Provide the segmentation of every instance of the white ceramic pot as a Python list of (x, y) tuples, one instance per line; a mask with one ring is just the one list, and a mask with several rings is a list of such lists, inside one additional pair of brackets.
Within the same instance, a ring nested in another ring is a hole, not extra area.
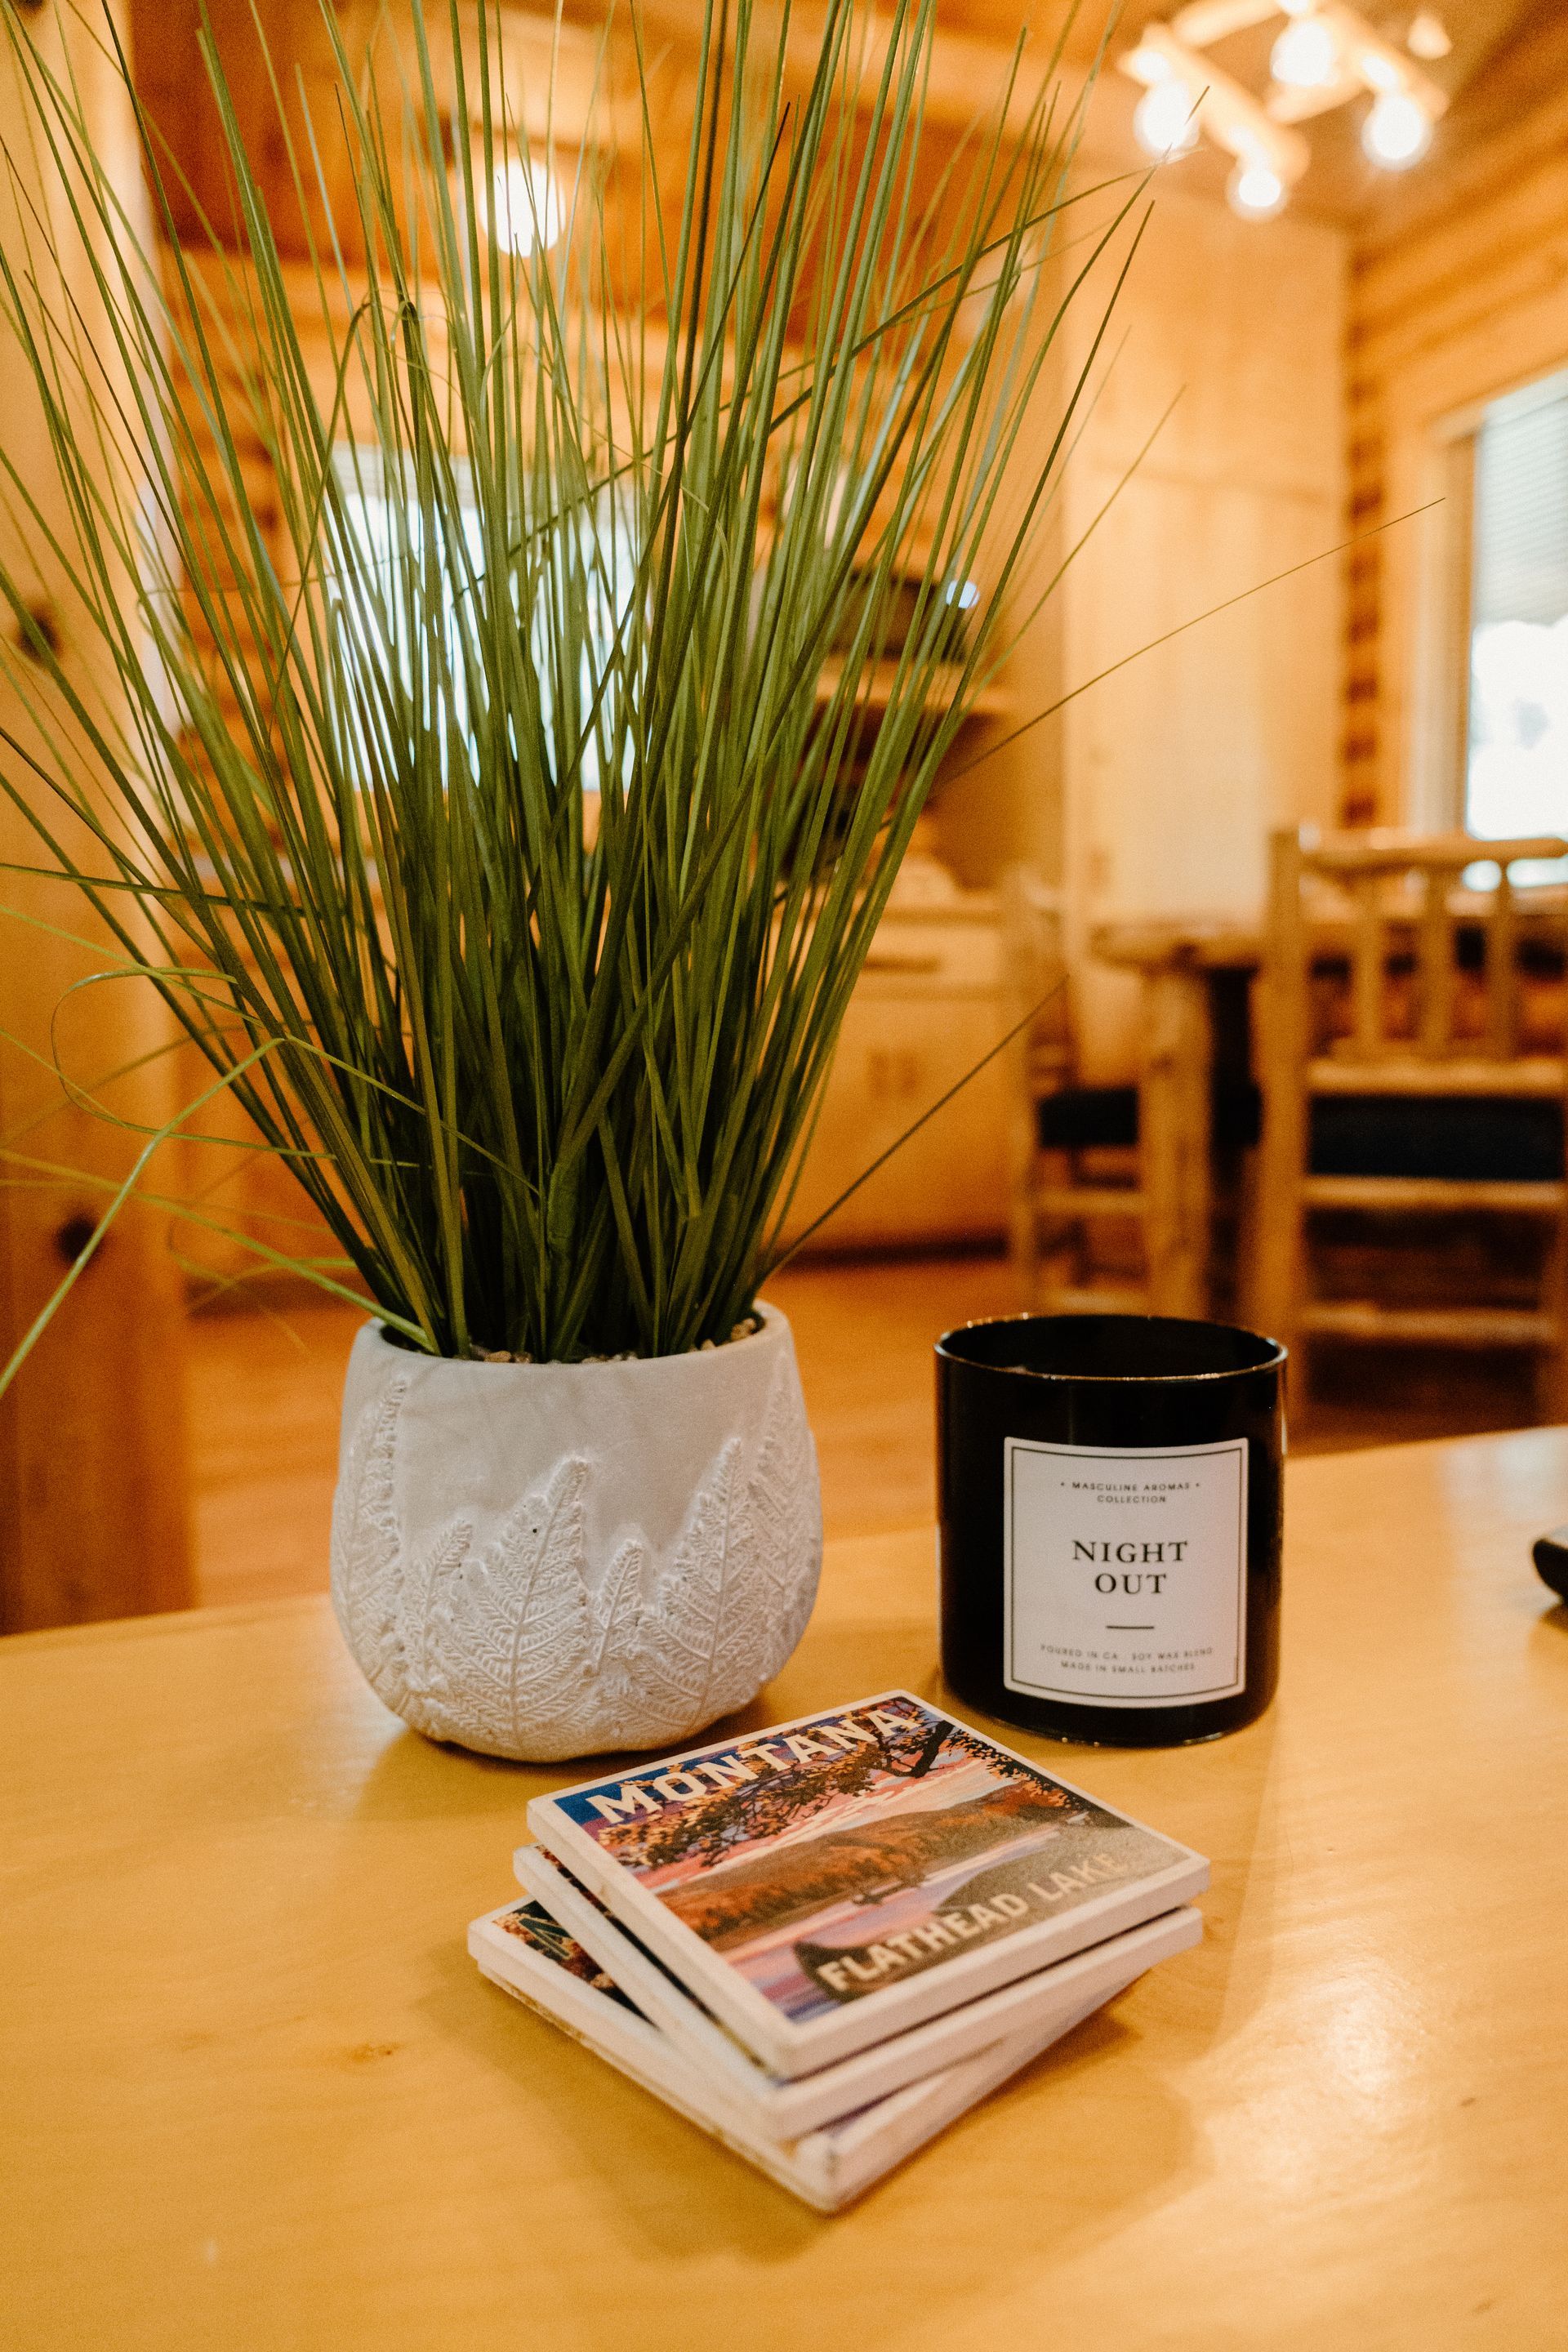
[(357, 1335), (347, 1371), (331, 1548), (333, 1603), (352, 1653), (384, 1703), (423, 1733), (490, 1754), (533, 1760), (676, 1744), (750, 1700), (798, 1644), (816, 1594), (822, 1544), (819, 1479), (787, 1320), (765, 1306), (760, 1330), (736, 1342), (680, 1356), (592, 1364), (513, 1365), (427, 1358), (391, 1344), (374, 1322)]

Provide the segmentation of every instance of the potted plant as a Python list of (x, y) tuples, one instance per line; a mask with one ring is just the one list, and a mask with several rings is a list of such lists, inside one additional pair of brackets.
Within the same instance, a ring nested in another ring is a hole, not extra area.
[[(596, 95), (567, 149), (553, 93), (518, 89), (492, 17), (426, 17), (416, 1), (401, 72), (350, 57), (331, 8), (337, 120), (302, 128), (292, 97), (278, 106), (309, 263), (282, 256), (220, 58), (203, 41), (236, 201), (198, 257), (174, 236), (174, 173), (138, 111), (162, 251), (149, 251), (97, 155), (77, 87), (6, 17), (11, 51), (68, 201), (27, 254), (0, 254), (5, 310), (49, 421), (63, 513), (49, 551), (99, 645), (110, 694), (90, 703), (29, 620), (26, 583), (5, 575), (37, 740), (8, 743), (0, 782), (37, 830), (45, 870), (68, 874), (207, 1062), (212, 1076), (114, 1194), (158, 1198), (157, 1150), (219, 1090), (232, 1094), (336, 1241), (331, 1260), (243, 1235), (254, 1258), (374, 1307), (350, 1360), (332, 1554), (333, 1595), (353, 1651), (385, 1701), (424, 1731), (501, 1755), (543, 1757), (674, 1741), (748, 1700), (800, 1637), (821, 1555), (816, 1465), (785, 1319), (760, 1300), (847, 1003), (932, 781), (1021, 622), (1019, 583), (1084, 383), (1050, 391), (1053, 335), (1088, 260), (1056, 278), (1052, 244), (1082, 111), (1018, 89), (932, 173), (921, 118), (933, 14), (910, 0), (874, 18), (826, 0), (809, 51), (747, 0), (705, 0), (682, 168), (672, 178), (651, 126), (665, 99), (637, 11), (611, 24)], [(99, 304), (124, 392), (93, 363), (79, 302), (48, 299), (48, 268)], [(251, 505), (258, 449), (277, 488), (270, 531)], [(0, 455), (13, 504), (44, 520), (36, 489)]]

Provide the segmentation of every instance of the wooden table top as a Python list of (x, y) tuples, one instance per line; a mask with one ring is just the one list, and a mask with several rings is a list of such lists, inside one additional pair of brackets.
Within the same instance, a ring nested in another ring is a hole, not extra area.
[[(1261, 915), (1250, 919), (1231, 915), (1200, 913), (1177, 917), (1138, 917), (1110, 920), (1095, 927), (1089, 939), (1091, 955), (1112, 965), (1152, 972), (1180, 965), (1200, 971), (1256, 971), (1263, 961), (1265, 936)], [(1514, 902), (1521, 936), (1558, 944), (1568, 908), (1568, 892), (1554, 884), (1520, 891)], [(1313, 940), (1324, 958), (1344, 958), (1352, 947), (1356, 929), (1349, 911), (1330, 902), (1311, 923)], [(1489, 902), (1485, 896), (1458, 888), (1451, 894), (1448, 908), (1460, 925), (1481, 923)], [(1413, 902), (1405, 920), (1413, 927), (1419, 920), (1420, 908)]]
[[(1335, 2352), (1559, 2351), (1568, 2336), (1568, 1618), (1533, 1578), (1529, 1539), (1568, 1517), (1568, 1430), (1311, 1459), (1290, 1469), (1283, 1690), (1263, 1722), (1212, 1747), (1083, 1756), (1019, 1735), (1019, 1744), (1215, 1858), (1205, 1945), (1158, 1970), (842, 2217), (819, 2220), (479, 1979), (463, 1947), (468, 1918), (506, 1898), (527, 1796), (564, 1778), (437, 1749), (383, 1713), (314, 1601), (145, 1621), (0, 1642), (0, 2338), (10, 2352), (416, 2352), (511, 2342), (544, 2352), (781, 2352), (1019, 2347)], [(750, 1722), (788, 1717), (896, 1683), (934, 1692), (930, 1535), (923, 1532), (837, 1545), (808, 1639)]]
[(1106, 922), (1095, 928), (1089, 937), (1090, 954), (1103, 962), (1141, 971), (1156, 971), (1178, 964), (1204, 970), (1255, 970), (1261, 964), (1264, 941), (1261, 923), (1220, 917), (1193, 918), (1135, 918)]

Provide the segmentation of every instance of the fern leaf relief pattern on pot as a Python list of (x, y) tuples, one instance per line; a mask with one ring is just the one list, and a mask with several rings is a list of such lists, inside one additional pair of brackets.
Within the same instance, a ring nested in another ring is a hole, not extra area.
[(510, 1365), (423, 1357), (391, 1344), (375, 1323), (360, 1330), (348, 1365), (331, 1547), (331, 1596), (350, 1651), (384, 1703), (420, 1732), (482, 1752), (531, 1761), (678, 1743), (748, 1702), (795, 1651), (811, 1612), (821, 1564), (822, 1529), (817, 1467), (787, 1320), (764, 1306), (761, 1330), (715, 1349), (612, 1363)]

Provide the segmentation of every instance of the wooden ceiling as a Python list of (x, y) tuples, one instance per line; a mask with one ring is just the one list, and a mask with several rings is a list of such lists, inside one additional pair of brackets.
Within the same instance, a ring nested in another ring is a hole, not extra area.
[[(1453, 163), (1500, 111), (1495, 92), (1506, 88), (1508, 110), (1530, 102), (1531, 44), (1563, 26), (1563, 0), (1448, 0), (1443, 12), (1454, 45), (1450, 56), (1427, 68), (1454, 99), (1430, 157), (1405, 176), (1378, 172), (1361, 156), (1358, 108), (1344, 107), (1307, 125), (1313, 161), (1292, 202), (1310, 215), (1373, 229), (1381, 212), (1419, 205), (1424, 185), (1436, 194)], [(209, 14), (282, 246), (298, 250), (302, 241), (286, 152), (254, 27), (258, 16), (279, 83), (291, 93), (301, 85), (318, 125), (334, 121), (332, 47), (320, 0), (209, 0)], [(130, 0), (136, 75), (185, 188), (174, 206), (181, 233), (192, 232), (202, 212), (221, 222), (231, 213), (215, 109), (205, 89), (198, 47), (202, 0)], [(1022, 21), (1029, 23), (1029, 50), (1045, 57), (1063, 19), (1060, 0), (940, 0), (930, 110), (941, 134), (955, 137), (1006, 77)], [(542, 88), (552, 37), (559, 43), (558, 93), (586, 121), (603, 30), (604, 0), (563, 0), (562, 27), (554, 32), (551, 0), (502, 8), (508, 47), (522, 58), (524, 86)], [(639, 0), (658, 62), (658, 122), (675, 169), (685, 150), (699, 0)], [(351, 53), (363, 54), (374, 39), (396, 79), (396, 48), (408, 55), (407, 0), (338, 0), (332, 15)], [(1138, 90), (1125, 77), (1108, 71), (1095, 98), (1095, 142), (1114, 159), (1137, 160), (1130, 122)], [(1262, 26), (1215, 47), (1215, 61), (1261, 91), (1274, 26)], [(1100, 0), (1085, 0), (1066, 37), (1066, 58), (1079, 76), (1088, 68), (1103, 36), (1107, 11)], [(1131, 46), (1145, 22), (1174, 14), (1175, 0), (1124, 0), (1110, 46), (1112, 58)], [(1216, 194), (1222, 189), (1229, 161), (1206, 148), (1170, 167), (1173, 184)], [(1413, 8), (1384, 9), (1371, 0), (1366, 11), (1391, 38), (1403, 39)], [(437, 79), (450, 80), (438, 36), (447, 15), (442, 0), (425, 0), (437, 36)], [(795, 6), (794, 39), (805, 55), (815, 50), (809, 6)]]

